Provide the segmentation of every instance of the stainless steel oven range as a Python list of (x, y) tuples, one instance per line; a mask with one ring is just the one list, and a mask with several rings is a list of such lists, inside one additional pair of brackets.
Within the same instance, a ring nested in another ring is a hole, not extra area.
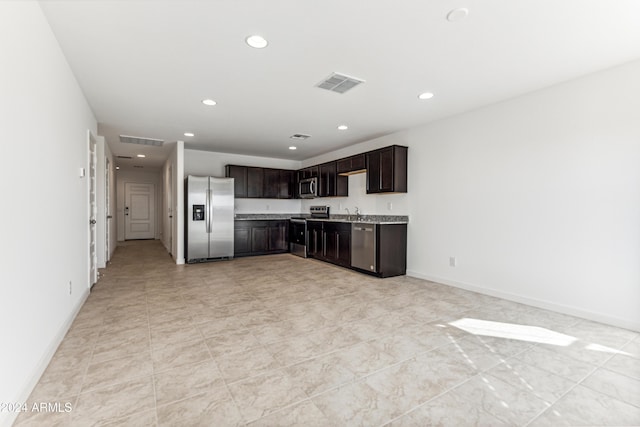
[(307, 247), (307, 234), (306, 219), (302, 217), (292, 217), (290, 220), (290, 228), (289, 232), (290, 244), (290, 251), (292, 254), (306, 258), (307, 256), (306, 245)]

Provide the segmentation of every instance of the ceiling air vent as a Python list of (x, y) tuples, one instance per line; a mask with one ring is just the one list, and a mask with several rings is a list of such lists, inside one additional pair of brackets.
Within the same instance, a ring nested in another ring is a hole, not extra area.
[(117, 158), (122, 159), (132, 159), (132, 157), (130, 156), (126, 156), (118, 155)]
[(289, 137), (292, 139), (299, 140), (304, 140), (310, 137), (311, 137), (311, 135), (303, 134), (295, 134)]
[(120, 135), (120, 142), (133, 144), (153, 146), (161, 146), (164, 144), (164, 140), (148, 138), (139, 137), (123, 135)]
[(337, 73), (333, 73), (315, 86), (317, 87), (325, 89), (342, 94), (362, 83), (364, 83), (364, 80), (352, 77)]
[(135, 165), (132, 167), (137, 168), (143, 168), (143, 166), (139, 165)]

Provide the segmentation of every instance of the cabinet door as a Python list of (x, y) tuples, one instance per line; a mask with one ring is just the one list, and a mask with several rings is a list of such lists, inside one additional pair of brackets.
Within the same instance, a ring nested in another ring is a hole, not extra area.
[(337, 232), (331, 227), (327, 227), (323, 234), (323, 240), (324, 246), (323, 255), (325, 259), (331, 262), (336, 262), (338, 255), (338, 246), (337, 248), (338, 241)]
[(387, 148), (367, 153), (367, 193), (371, 193), (390, 192), (394, 191), (394, 158), (392, 146)]
[(322, 222), (307, 222), (308, 242), (307, 252), (309, 257), (318, 258), (322, 258), (323, 248), (323, 237), (322, 235), (323, 231)]
[(390, 192), (394, 191), (394, 153), (393, 148), (388, 148), (386, 149), (380, 150), (380, 176), (379, 181), (380, 183), (379, 188), (380, 192)]
[(263, 197), (263, 169), (255, 167), (247, 167), (247, 197), (252, 198), (259, 198)]
[(337, 161), (337, 173), (344, 173), (351, 172), (352, 169), (351, 166), (352, 163), (351, 158), (344, 158), (346, 159), (341, 159)]
[(366, 166), (365, 154), (360, 154), (353, 156), (347, 158), (338, 160), (337, 163), (337, 174), (346, 173), (365, 170)]
[(407, 147), (399, 146), (392, 146), (366, 153), (367, 179), (367, 193), (396, 192), (407, 192)]
[(251, 230), (251, 252), (256, 253), (260, 253), (269, 251), (269, 227), (265, 226), (254, 226)]
[(287, 241), (287, 228), (286, 223), (278, 222), (269, 227), (269, 251), (286, 251), (288, 246)]
[(234, 178), (234, 192), (235, 198), (247, 198), (247, 167), (243, 166), (227, 165), (225, 168), (225, 173), (226, 177)]
[(239, 227), (237, 224), (234, 230), (234, 255), (242, 255), (247, 254), (251, 252), (251, 235), (249, 227), (244, 227), (242, 223)]
[(336, 162), (329, 162), (319, 166), (319, 186), (318, 197), (331, 197), (336, 196), (336, 180), (337, 176), (336, 167)]
[(366, 161), (365, 156), (364, 154), (360, 154), (355, 156), (351, 157), (351, 171), (361, 171), (365, 169), (366, 167)]
[(320, 165), (319, 170), (320, 173), (318, 187), (318, 197), (332, 197), (337, 195), (336, 190), (336, 186), (338, 174), (336, 171), (336, 162), (323, 163), (325, 164)]
[(324, 241), (325, 245), (324, 250), (325, 259), (330, 262), (340, 265), (346, 266), (350, 266), (350, 248), (351, 226), (350, 224), (337, 223), (325, 223)]
[(346, 266), (350, 266), (351, 262), (350, 257), (350, 253), (351, 247), (350, 242), (351, 234), (350, 225), (346, 227), (343, 227), (336, 232), (337, 245), (336, 262), (340, 265)]
[(366, 154), (367, 182), (367, 193), (376, 193), (380, 192), (380, 178), (381, 174), (380, 159), (380, 151), (374, 151)]
[(263, 171), (264, 180), (263, 191), (263, 198), (278, 198), (280, 190), (280, 170), (276, 169), (269, 169), (265, 168)]
[(278, 198), (289, 199), (294, 197), (293, 184), (293, 171), (289, 170), (279, 170), (280, 175), (279, 184)]

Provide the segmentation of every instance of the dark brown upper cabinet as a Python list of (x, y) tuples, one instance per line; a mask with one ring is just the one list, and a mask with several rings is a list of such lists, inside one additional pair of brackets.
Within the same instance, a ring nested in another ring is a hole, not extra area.
[(263, 198), (278, 198), (280, 193), (280, 170), (276, 169), (268, 169), (266, 168), (262, 170), (264, 174), (263, 189)]
[(285, 199), (289, 199), (294, 198), (295, 194), (294, 187), (295, 186), (294, 177), (295, 172), (292, 170), (279, 170), (280, 174), (278, 198)]
[(247, 167), (247, 198), (263, 198), (264, 176), (264, 172), (263, 168), (255, 167)]
[(294, 171), (277, 169), (231, 165), (226, 165), (225, 170), (225, 176), (235, 178), (234, 187), (236, 198), (294, 198), (293, 183), (293, 177)]
[(247, 167), (244, 166), (228, 165), (225, 168), (225, 176), (227, 177), (234, 178), (234, 193), (236, 198), (247, 198)]
[(319, 165), (318, 197), (325, 197), (348, 196), (348, 177), (338, 175), (337, 170), (337, 161), (330, 162)]
[(395, 145), (366, 153), (367, 185), (367, 194), (394, 192), (400, 193), (407, 192), (407, 147)]
[(366, 162), (365, 153), (361, 154), (338, 160), (337, 163), (337, 173), (340, 175), (348, 175), (366, 172)]

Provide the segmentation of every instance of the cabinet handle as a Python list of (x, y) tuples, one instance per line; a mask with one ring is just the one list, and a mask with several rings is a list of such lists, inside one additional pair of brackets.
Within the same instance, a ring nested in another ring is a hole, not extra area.
[(326, 257), (326, 232), (323, 232), (323, 256)]
[(315, 230), (313, 230), (313, 243), (314, 241), (313, 252), (314, 254), (317, 253), (317, 231)]
[(339, 240), (340, 240), (339, 234), (336, 234), (336, 258), (339, 259), (340, 257), (340, 244)]

